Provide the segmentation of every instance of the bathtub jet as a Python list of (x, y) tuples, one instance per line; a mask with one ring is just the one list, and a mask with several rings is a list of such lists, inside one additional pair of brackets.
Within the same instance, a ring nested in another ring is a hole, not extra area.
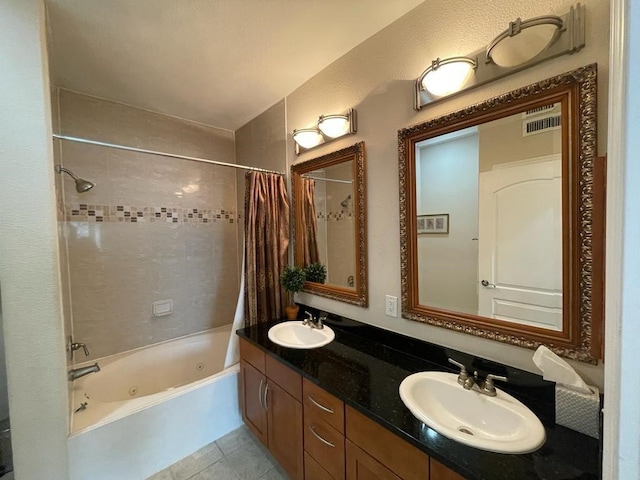
[(73, 369), (68, 372), (69, 380), (72, 381), (94, 372), (99, 372), (100, 368), (97, 362), (95, 364), (81, 368)]

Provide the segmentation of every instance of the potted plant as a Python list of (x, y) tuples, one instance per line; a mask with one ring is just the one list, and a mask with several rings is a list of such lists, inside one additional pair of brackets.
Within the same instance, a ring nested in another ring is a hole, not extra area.
[(306, 276), (306, 281), (324, 284), (326, 280), (327, 272), (326, 266), (320, 262), (310, 264), (305, 268)]
[(280, 284), (290, 295), (290, 304), (284, 308), (288, 319), (291, 320), (295, 320), (298, 314), (299, 308), (294, 302), (294, 294), (302, 290), (306, 279), (306, 275), (305, 270), (299, 267), (287, 265), (284, 269), (280, 277)]

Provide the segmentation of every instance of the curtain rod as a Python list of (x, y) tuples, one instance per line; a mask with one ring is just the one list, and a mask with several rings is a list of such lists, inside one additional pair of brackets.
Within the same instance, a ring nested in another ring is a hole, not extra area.
[(332, 182), (348, 184), (352, 184), (354, 180), (349, 180), (335, 179), (323, 177), (318, 177), (310, 175), (301, 175), (304, 177), (310, 179), (322, 181)]
[(285, 176), (285, 173), (256, 167), (247, 166), (200, 158), (180, 155), (131, 147), (75, 137), (56, 134), (52, 134), (53, 138), (91, 145), (101, 146), (134, 152), (161, 156), (199, 162), (248, 170), (281, 175)]

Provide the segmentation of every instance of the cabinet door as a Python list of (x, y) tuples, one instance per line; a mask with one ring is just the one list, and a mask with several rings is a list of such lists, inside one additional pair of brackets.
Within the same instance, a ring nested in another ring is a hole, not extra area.
[(403, 480), (396, 475), (383, 465), (347, 439), (346, 444), (346, 480)]
[(442, 464), (434, 459), (430, 457), (430, 480), (465, 480), (465, 478)]
[(303, 428), (302, 405), (274, 382), (269, 381), (265, 395), (268, 414), (268, 443), (270, 451), (292, 480), (303, 480)]
[(262, 443), (266, 446), (268, 445), (267, 412), (264, 406), (264, 390), (266, 387), (266, 377), (259, 371), (250, 364), (243, 360), (239, 363), (241, 368), (240, 375), (241, 380), (240, 384), (241, 388), (240, 395), (242, 403), (242, 414), (244, 422)]

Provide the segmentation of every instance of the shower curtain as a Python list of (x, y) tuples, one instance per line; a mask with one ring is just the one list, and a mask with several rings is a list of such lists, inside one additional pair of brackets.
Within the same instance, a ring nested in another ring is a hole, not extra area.
[(302, 181), (303, 195), (301, 209), (302, 216), (301, 227), (303, 262), (304, 266), (319, 262), (319, 257), (317, 239), (317, 221), (315, 203), (315, 180), (302, 177)]
[(289, 205), (283, 176), (264, 172), (248, 172), (245, 176), (245, 313), (244, 325), (248, 326), (282, 318), (286, 301), (286, 293), (279, 284), (279, 277), (287, 262), (287, 252), (289, 241)]

